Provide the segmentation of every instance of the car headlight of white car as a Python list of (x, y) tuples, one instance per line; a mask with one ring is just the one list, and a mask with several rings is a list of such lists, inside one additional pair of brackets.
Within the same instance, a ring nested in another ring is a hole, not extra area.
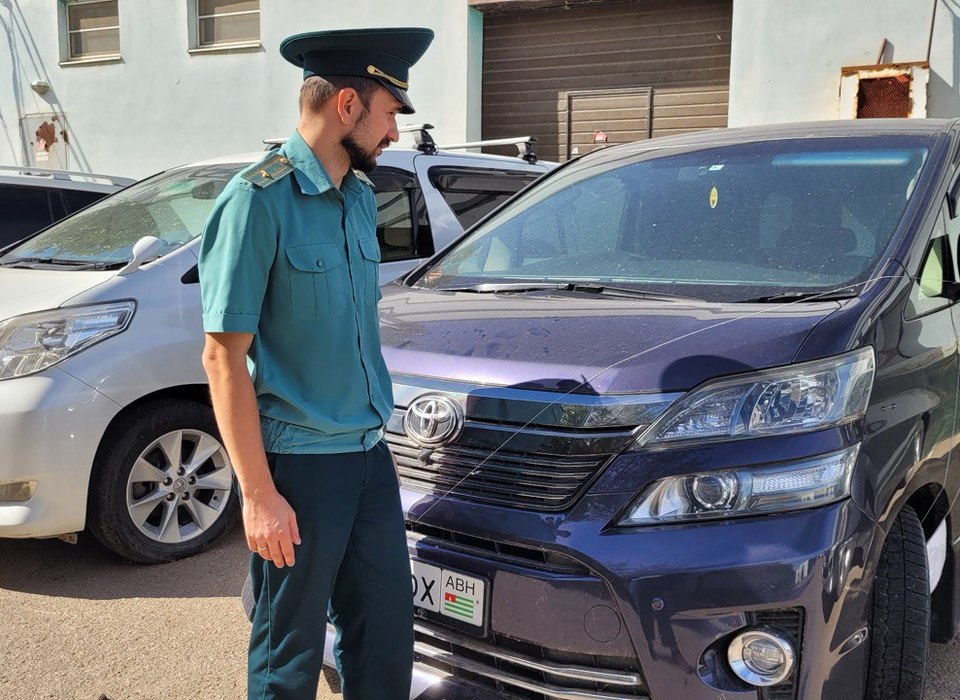
[(128, 327), (136, 308), (135, 301), (122, 301), (86, 306), (67, 307), (13, 317), (0, 322), (0, 380), (19, 377), (42, 371), (89, 347), (123, 331)]

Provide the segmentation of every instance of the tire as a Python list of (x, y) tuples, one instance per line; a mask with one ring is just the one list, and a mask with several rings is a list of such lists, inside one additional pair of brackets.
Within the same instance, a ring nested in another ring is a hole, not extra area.
[(897, 516), (882, 550), (872, 591), (869, 652), (866, 700), (923, 700), (930, 634), (930, 602), (925, 537), (917, 513), (907, 505)]
[(134, 407), (106, 433), (98, 451), (91, 480), (87, 521), (89, 530), (106, 548), (133, 562), (152, 564), (166, 562), (194, 555), (211, 546), (236, 520), (240, 507), (233, 471), (219, 437), (212, 411), (207, 405), (185, 400), (160, 400)]

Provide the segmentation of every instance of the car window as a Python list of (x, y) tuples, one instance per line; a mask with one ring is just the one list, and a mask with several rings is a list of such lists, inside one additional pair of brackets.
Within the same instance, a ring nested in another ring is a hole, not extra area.
[(440, 193), (455, 215), (463, 228), (467, 229), (524, 187), (538, 178), (541, 173), (531, 172), (520, 172), (501, 169), (437, 166), (429, 169), (428, 176), (432, 184)]
[(68, 213), (76, 212), (105, 197), (107, 193), (101, 192), (94, 192), (66, 189), (61, 189), (60, 193), (67, 205)]
[(377, 222), (376, 231), (383, 261), (405, 260), (419, 257), (417, 240), (420, 233), (418, 217), (412, 207), (419, 191), (415, 177), (406, 171), (398, 169), (381, 167), (376, 169), (370, 177), (374, 185), (377, 209)]
[(5, 246), (22, 239), (47, 226), (62, 214), (58, 210), (53, 210), (50, 193), (46, 187), (25, 187), (0, 185), (0, 222), (0, 246)]
[(944, 293), (946, 283), (953, 282), (955, 278), (951, 252), (952, 248), (946, 230), (946, 216), (942, 210), (935, 225), (925, 258), (918, 277), (912, 287), (907, 312), (908, 317), (916, 317), (947, 306), (952, 302)]
[(621, 156), (582, 161), (545, 178), (463, 240), (422, 277), (424, 287), (457, 286), (500, 281), (583, 281), (627, 285), (646, 290), (733, 301), (786, 292), (823, 292), (867, 279), (880, 260), (915, 189), (933, 140), (911, 136), (782, 140), (697, 149), (627, 153)]
[(200, 235), (205, 221), (216, 199), (232, 176), (247, 164), (234, 163), (209, 166), (193, 166), (169, 171), (135, 184), (59, 223), (8, 252), (2, 260), (9, 261), (26, 258), (52, 259), (62, 261), (107, 264), (121, 263), (130, 260), (134, 243), (144, 236), (155, 236), (166, 244), (160, 254), (168, 254)]

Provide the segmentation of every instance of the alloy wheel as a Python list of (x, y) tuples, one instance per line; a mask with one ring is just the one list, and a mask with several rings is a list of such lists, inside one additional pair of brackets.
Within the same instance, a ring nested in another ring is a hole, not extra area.
[(126, 486), (127, 510), (133, 524), (146, 536), (156, 542), (174, 545), (196, 538), (216, 523), (223, 513), (232, 495), (234, 477), (227, 453), (220, 441), (204, 431), (184, 429), (166, 433), (145, 448), (132, 466)]

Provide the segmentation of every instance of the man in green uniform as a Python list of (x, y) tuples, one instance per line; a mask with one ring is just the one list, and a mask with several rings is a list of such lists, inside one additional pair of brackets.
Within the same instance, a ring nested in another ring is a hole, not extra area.
[(335, 653), (346, 700), (407, 700), (410, 690), (413, 647), (411, 581), (397, 477), (382, 431), (393, 407), (391, 384), (381, 352), (377, 307), (379, 296), (375, 197), (367, 180), (352, 170), (371, 171), (381, 150), (397, 139), (396, 113), (413, 113), (406, 91), (408, 70), (428, 48), (434, 34), (428, 29), (381, 29), (320, 32), (289, 37), (281, 45), (281, 55), (304, 70), (299, 125), (283, 147), (233, 179), (219, 198), (206, 225), (200, 253), (200, 275), (206, 343), (203, 358), (219, 428), (242, 491), (244, 527), (251, 556), (254, 610), (248, 661), (248, 696), (255, 699), (316, 698), (328, 614), (338, 631)]

